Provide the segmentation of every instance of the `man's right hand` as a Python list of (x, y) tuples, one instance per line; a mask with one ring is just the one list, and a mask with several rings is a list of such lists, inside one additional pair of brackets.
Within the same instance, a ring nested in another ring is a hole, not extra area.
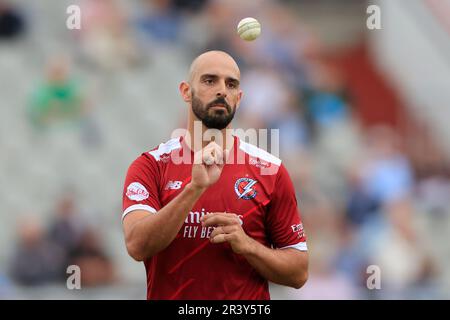
[(196, 188), (202, 189), (206, 189), (212, 185), (217, 182), (220, 176), (224, 165), (228, 156), (228, 150), (224, 150), (216, 143), (212, 141), (205, 147), (194, 154), (194, 163), (192, 169), (192, 174), (191, 185)]

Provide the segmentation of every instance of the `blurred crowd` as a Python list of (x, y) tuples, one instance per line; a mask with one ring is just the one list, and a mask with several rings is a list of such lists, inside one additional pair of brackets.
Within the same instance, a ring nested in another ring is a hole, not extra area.
[[(83, 18), (83, 29), (73, 34), (77, 49), (68, 56), (55, 55), (48, 58), (47, 67), (34, 91), (29, 93), (29, 104), (25, 106), (30, 126), (40, 133), (61, 125), (79, 131), (87, 145), (100, 144), (102, 135), (91, 116), (95, 105), (73, 71), (72, 64), (80, 64), (96, 70), (100, 75), (113, 76), (158, 63), (158, 54), (164, 50), (178, 50), (185, 53), (187, 63), (200, 52), (211, 49), (226, 50), (236, 59), (241, 68), (244, 97), (234, 127), (280, 129), (280, 154), (290, 173), (298, 194), (299, 204), (310, 248), (310, 280), (300, 291), (276, 288), (279, 297), (295, 299), (321, 298), (342, 299), (407, 297), (412, 298), (439, 298), (449, 272), (443, 264), (445, 252), (436, 249), (442, 239), (431, 236), (435, 226), (450, 216), (450, 173), (448, 160), (439, 149), (432, 153), (411, 152), (411, 148), (395, 128), (381, 124), (369, 128), (360, 124), (343, 72), (330, 62), (319, 38), (298, 18), (289, 1), (261, 1), (256, 8), (253, 3), (234, 0), (151, 0), (135, 1), (126, 11), (117, 0), (88, 0), (80, 2)], [(70, 192), (58, 199), (52, 221), (45, 228), (42, 221), (28, 217), (20, 220), (14, 252), (9, 262), (7, 276), (19, 285), (38, 285), (49, 282), (65, 282), (67, 265), (75, 264), (81, 266), (84, 286), (106, 285), (117, 281), (113, 260), (102, 249), (101, 234), (77, 213), (77, 199)], [(0, 41), (9, 41), (26, 36), (27, 29), (32, 27), (19, 9), (0, 0)], [(247, 43), (238, 38), (234, 32), (237, 22), (250, 13), (261, 22), (263, 36), (254, 42)], [(380, 266), (383, 290), (368, 290), (366, 286), (369, 265)], [(174, 122), (183, 124), (183, 118), (174, 118)]]
[(29, 286), (35, 286), (47, 284), (65, 283), (68, 277), (68, 267), (72, 265), (79, 266), (81, 271), (81, 282), (84, 287), (106, 285), (115, 282), (114, 266), (111, 259), (105, 251), (102, 244), (101, 233), (88, 223), (77, 210), (74, 190), (70, 190), (61, 195), (57, 201), (55, 209), (47, 228), (43, 227), (44, 222), (35, 215), (23, 215), (17, 224), (17, 234), (18, 238), (8, 271), (13, 281), (20, 285)]

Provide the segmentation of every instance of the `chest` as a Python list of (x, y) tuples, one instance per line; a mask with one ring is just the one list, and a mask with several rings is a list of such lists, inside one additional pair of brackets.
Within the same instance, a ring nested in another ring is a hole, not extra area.
[[(243, 222), (243, 228), (248, 234), (258, 238), (263, 238), (265, 233), (265, 217), (270, 203), (271, 187), (271, 181), (257, 174), (257, 170), (253, 170), (253, 166), (243, 165), (225, 166), (219, 179), (216, 183), (206, 190), (193, 207), (186, 219), (183, 227), (180, 231), (183, 238), (207, 238), (212, 229), (203, 229), (199, 221), (200, 217), (206, 214), (216, 212), (222, 212), (233, 213), (239, 216)], [(165, 170), (160, 182), (160, 201), (162, 206), (164, 206), (175, 198), (185, 187), (190, 182), (192, 166), (188, 165), (178, 166), (174, 167), (168, 166)]]

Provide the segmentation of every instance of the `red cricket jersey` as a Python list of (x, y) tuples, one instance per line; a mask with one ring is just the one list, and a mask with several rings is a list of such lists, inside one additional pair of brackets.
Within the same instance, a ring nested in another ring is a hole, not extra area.
[[(306, 240), (292, 182), (280, 159), (261, 149), (245, 142), (235, 136), (233, 149), (218, 181), (204, 192), (191, 210), (177, 236), (167, 248), (144, 262), (147, 275), (147, 299), (213, 299), (217, 300), (232, 299), (270, 299), (268, 283), (242, 256), (234, 253), (228, 243), (211, 244), (208, 239), (213, 227), (201, 227), (200, 217), (210, 212), (228, 212), (238, 214), (243, 223), (242, 227), (249, 236), (268, 247), (279, 248), (293, 248), (303, 251), (307, 251)], [(133, 210), (145, 210), (154, 215), (179, 194), (190, 180), (191, 176), (192, 164), (180, 163), (180, 157), (187, 156), (193, 159), (193, 153), (185, 143), (182, 136), (161, 144), (156, 148), (139, 156), (129, 167), (125, 182), (123, 194), (123, 212), (122, 219)]]

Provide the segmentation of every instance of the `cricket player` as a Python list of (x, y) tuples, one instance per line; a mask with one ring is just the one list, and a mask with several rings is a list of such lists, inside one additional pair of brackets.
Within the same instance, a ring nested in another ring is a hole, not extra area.
[[(280, 159), (230, 133), (231, 123), (243, 95), (240, 86), (240, 70), (234, 59), (223, 51), (208, 51), (197, 57), (192, 63), (187, 80), (180, 84), (179, 91), (188, 108), (187, 128), (185, 134), (174, 138), (139, 156), (129, 167), (124, 184), (122, 221), (126, 245), (129, 255), (136, 260), (144, 262), (147, 276), (147, 299), (252, 299), (265, 300), (270, 299), (268, 281), (296, 288), (302, 287), (308, 278), (308, 256), (306, 240), (293, 186), (288, 173)], [(204, 134), (210, 130), (221, 135), (205, 141)], [(199, 124), (200, 134), (195, 132), (195, 123)]]

